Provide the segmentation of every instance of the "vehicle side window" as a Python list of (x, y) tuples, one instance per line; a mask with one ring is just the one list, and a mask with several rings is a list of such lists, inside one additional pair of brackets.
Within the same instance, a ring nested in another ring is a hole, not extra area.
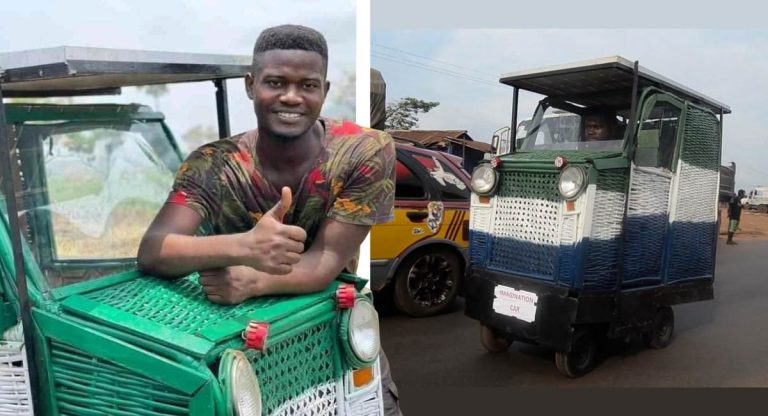
[(426, 191), (424, 186), (420, 179), (414, 174), (414, 172), (399, 160), (396, 161), (396, 186), (395, 195), (396, 199), (427, 199)]
[(441, 193), (442, 200), (468, 200), (470, 196), (470, 192), (468, 188), (461, 178), (459, 172), (455, 172), (453, 168), (444, 163), (433, 156), (412, 155), (427, 171), (432, 179), (437, 183)]
[(680, 108), (666, 101), (658, 101), (651, 110), (647, 118), (642, 121), (638, 134), (638, 141), (635, 162), (637, 166), (663, 168), (672, 171), (677, 140), (678, 125), (681, 114)]

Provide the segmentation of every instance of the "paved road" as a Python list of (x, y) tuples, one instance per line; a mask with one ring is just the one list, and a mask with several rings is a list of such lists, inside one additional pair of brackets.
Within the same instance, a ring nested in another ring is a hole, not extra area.
[[(560, 386), (584, 387), (607, 386), (657, 387), (768, 386), (768, 241), (743, 242), (737, 246), (726, 246), (722, 240), (718, 249), (715, 300), (675, 306), (676, 330), (673, 344), (662, 350), (645, 349), (640, 341), (612, 346), (601, 364), (591, 373), (579, 379), (571, 380), (560, 375), (555, 368), (553, 351), (520, 343), (513, 344), (509, 351), (498, 354), (487, 353), (479, 341), (479, 324), (463, 315), (463, 302), (450, 313), (434, 318), (414, 319), (396, 315), (383, 315), (381, 320), (382, 342), (390, 360), (393, 374), (406, 410), (410, 392), (433, 388), (529, 386), (537, 387)], [(495, 389), (502, 395), (505, 389)]]

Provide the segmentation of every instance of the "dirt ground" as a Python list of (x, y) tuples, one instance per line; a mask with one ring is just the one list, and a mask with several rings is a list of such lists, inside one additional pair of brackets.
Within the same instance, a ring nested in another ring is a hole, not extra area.
[[(761, 240), (768, 240), (768, 214), (761, 214), (754, 211), (749, 211), (742, 211), (739, 228), (734, 236), (734, 241)], [(728, 223), (727, 210), (724, 209), (720, 211), (722, 217), (720, 226), (719, 239), (727, 239), (727, 229)]]

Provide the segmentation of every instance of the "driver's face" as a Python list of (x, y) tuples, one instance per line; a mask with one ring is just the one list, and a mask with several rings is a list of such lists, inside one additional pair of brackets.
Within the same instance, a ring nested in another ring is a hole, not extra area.
[(609, 130), (608, 126), (606, 122), (602, 117), (596, 116), (590, 116), (585, 119), (584, 128), (584, 136), (586, 141), (596, 141), (605, 140), (609, 138)]

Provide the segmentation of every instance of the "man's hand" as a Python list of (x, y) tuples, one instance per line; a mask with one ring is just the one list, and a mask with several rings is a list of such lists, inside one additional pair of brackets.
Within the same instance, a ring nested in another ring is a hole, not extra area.
[(280, 201), (269, 211), (265, 213), (255, 226), (249, 231), (242, 234), (242, 244), (245, 253), (240, 260), (241, 264), (269, 274), (280, 275), (290, 273), (293, 265), (301, 260), (301, 254), (304, 250), (304, 242), (307, 237), (306, 231), (297, 226), (286, 225), (282, 223), (284, 216), (291, 206), (292, 200), (290, 187), (283, 187)]
[(207, 297), (210, 301), (215, 303), (232, 305), (241, 303), (250, 298), (258, 295), (260, 281), (266, 276), (251, 268), (246, 266), (233, 266), (225, 268), (198, 272), (200, 276), (199, 281)]

